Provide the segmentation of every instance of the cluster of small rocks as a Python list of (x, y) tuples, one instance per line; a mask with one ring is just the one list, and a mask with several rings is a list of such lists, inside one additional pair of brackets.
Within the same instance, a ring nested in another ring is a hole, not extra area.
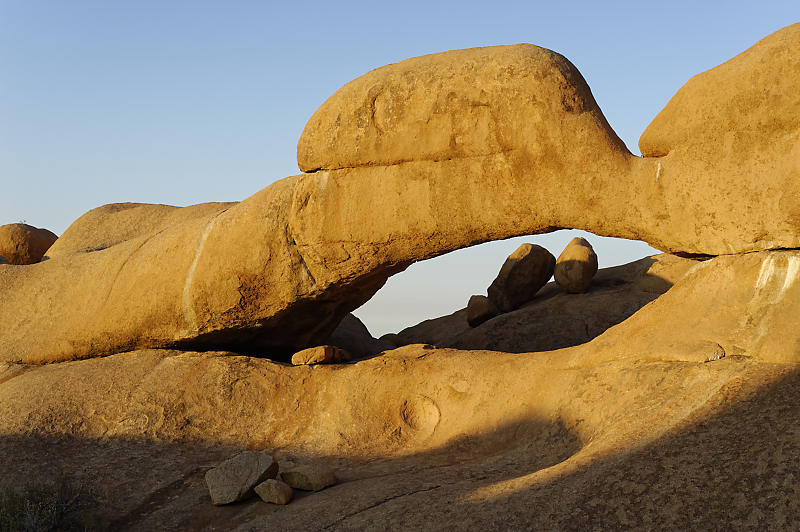
[(281, 467), (269, 453), (256, 451), (244, 451), (231, 457), (206, 473), (205, 479), (213, 505), (225, 505), (246, 499), (257, 494), (264, 502), (281, 505), (287, 504), (293, 499), (294, 489), (306, 491), (318, 491), (335, 484), (337, 480), (334, 473), (326, 467), (317, 465), (297, 465), (289, 463)]
[(537, 292), (553, 277), (558, 285), (567, 293), (581, 293), (587, 291), (598, 268), (597, 256), (589, 242), (583, 238), (577, 237), (570, 241), (557, 259), (546, 249), (540, 246), (526, 243), (522, 245), (507, 258), (495, 279), (487, 289), (488, 296), (474, 295), (470, 297), (467, 307), (467, 321), (471, 327), (475, 327), (497, 315), (515, 310), (533, 299)]

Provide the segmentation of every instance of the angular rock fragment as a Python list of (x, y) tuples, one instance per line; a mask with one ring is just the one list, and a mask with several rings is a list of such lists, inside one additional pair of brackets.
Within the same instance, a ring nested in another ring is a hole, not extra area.
[(274, 478), (278, 471), (278, 464), (267, 452), (245, 451), (232, 457), (206, 473), (205, 479), (212, 501), (216, 505), (223, 505), (238, 501), (248, 497), (252, 494), (254, 487), (269, 478)]
[(254, 488), (255, 493), (265, 502), (280, 505), (288, 504), (293, 499), (293, 488), (281, 480), (273, 479), (267, 479)]
[(293, 488), (308, 491), (318, 491), (337, 483), (337, 479), (333, 471), (326, 467), (319, 465), (298, 465), (281, 472), (281, 479)]
[(498, 275), (487, 290), (489, 300), (500, 312), (508, 312), (531, 300), (539, 289), (545, 285), (554, 273), (555, 258), (544, 248), (540, 246), (524, 243), (506, 259)]
[(475, 327), (497, 315), (499, 312), (495, 305), (490, 301), (488, 297), (481, 295), (474, 295), (470, 297), (467, 306), (467, 321), (470, 327)]
[(293, 355), (291, 361), (293, 365), (307, 365), (338, 362), (350, 359), (349, 355), (344, 351), (334, 346), (329, 345), (325, 345), (301, 350)]
[(559, 256), (556, 262), (554, 270), (554, 278), (557, 284), (568, 293), (579, 293), (586, 292), (591, 284), (592, 280), (598, 269), (598, 263), (597, 256), (589, 242), (585, 238), (577, 237), (572, 239)]
[(48, 230), (34, 227), (26, 224), (17, 223), (0, 226), (0, 256), (4, 257), (10, 264), (21, 265), (33, 264), (40, 262), (46, 252), (58, 238), (55, 234)]

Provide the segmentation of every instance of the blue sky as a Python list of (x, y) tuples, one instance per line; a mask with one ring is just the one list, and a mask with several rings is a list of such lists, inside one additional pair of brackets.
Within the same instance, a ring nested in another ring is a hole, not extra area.
[[(466, 47), (527, 42), (553, 49), (568, 57), (584, 75), (613, 128), (636, 154), (638, 137), (653, 117), (689, 77), (727, 60), (769, 33), (800, 20), (800, 2), (439, 2), (336, 2), (70, 1), (0, 0), (0, 224), (22, 221), (60, 233), (83, 212), (107, 202), (132, 201), (180, 205), (243, 199), (275, 180), (296, 173), (296, 142), (309, 116), (341, 85), (375, 67), (418, 55)], [(471, 293), (483, 293), (505, 257), (522, 239), (483, 245), (415, 266), (393, 280), (360, 314), (376, 335), (460, 308)], [(604, 266), (645, 255), (646, 246), (591, 237)], [(526, 238), (549, 247), (557, 255), (570, 235), (559, 234)]]

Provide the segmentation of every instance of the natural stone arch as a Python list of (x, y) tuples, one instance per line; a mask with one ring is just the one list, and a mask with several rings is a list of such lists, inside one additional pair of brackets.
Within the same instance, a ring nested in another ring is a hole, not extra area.
[[(138, 234), (96, 251), (68, 253), (31, 267), (0, 266), (0, 291), (5, 299), (0, 311), (0, 360), (40, 363), (102, 355), (139, 347), (184, 346), (268, 351), (303, 346), (323, 341), (345, 314), (365, 302), (390, 276), (415, 262), (480, 242), (565, 228), (585, 229), (596, 234), (643, 240), (665, 251), (716, 255), (762, 249), (799, 247), (797, 158), (786, 157), (798, 130), (774, 127), (768, 116), (781, 116), (783, 108), (728, 124), (732, 131), (757, 125), (769, 153), (738, 152), (734, 167), (717, 159), (731, 151), (724, 142), (707, 141), (698, 150), (676, 150), (661, 158), (638, 158), (630, 154), (607, 123), (578, 70), (559, 54), (529, 44), (450, 52), (409, 60), (374, 71), (340, 89), (312, 118), (299, 142), (299, 167), (315, 172), (283, 179), (236, 205), (213, 207), (201, 215), (177, 216), (175, 224)], [(792, 47), (800, 37), (797, 24), (769, 37), (722, 67), (748, 69), (763, 55), (772, 59), (758, 78), (764, 82), (789, 72), (799, 76), (796, 55), (773, 53), (776, 47)], [(780, 172), (758, 173), (766, 154), (778, 163)], [(78, 224), (64, 234), (65, 248), (85, 248), (68, 240), (80, 233)], [(703, 171), (706, 188), (692, 187), (696, 171)], [(743, 198), (764, 196), (770, 210)], [(712, 69), (705, 83), (715, 83)], [(796, 106), (786, 112), (796, 117)]]

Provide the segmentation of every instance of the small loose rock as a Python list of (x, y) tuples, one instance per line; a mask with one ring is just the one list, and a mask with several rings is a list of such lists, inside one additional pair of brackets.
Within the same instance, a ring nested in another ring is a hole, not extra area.
[(267, 479), (254, 488), (255, 493), (265, 502), (280, 505), (288, 504), (293, 499), (293, 488), (281, 480), (273, 479)]
[(223, 505), (242, 500), (252, 495), (254, 487), (269, 478), (274, 478), (278, 471), (278, 465), (269, 454), (263, 452), (245, 451), (230, 458), (206, 473), (205, 478), (212, 501), (216, 505)]
[(292, 357), (291, 361), (293, 365), (307, 365), (338, 362), (352, 359), (347, 352), (334, 346), (328, 345), (324, 345), (302, 350), (295, 353)]

